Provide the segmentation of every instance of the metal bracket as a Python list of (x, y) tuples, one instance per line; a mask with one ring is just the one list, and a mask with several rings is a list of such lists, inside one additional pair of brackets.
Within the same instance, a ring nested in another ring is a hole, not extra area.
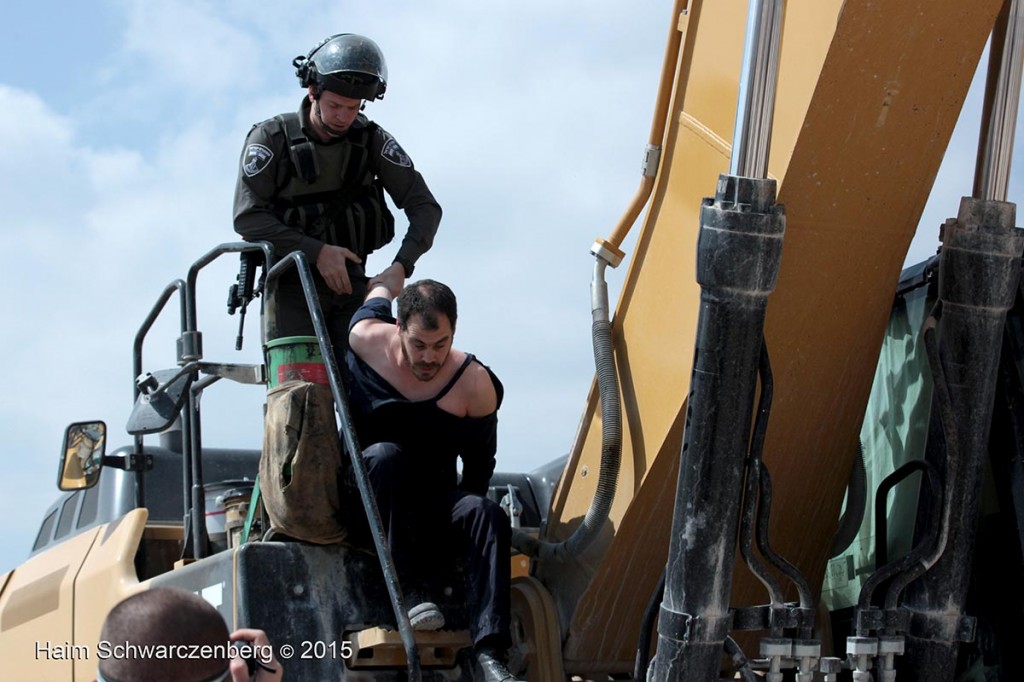
[(855, 618), (855, 628), (857, 632), (868, 632), (884, 630), (889, 630), (901, 633), (908, 633), (911, 629), (912, 612), (906, 608), (886, 609), (874, 607), (863, 609), (858, 609)]
[(733, 615), (733, 629), (746, 631), (767, 630), (776, 628), (789, 629), (805, 629), (813, 627), (815, 614), (813, 610), (800, 607), (794, 603), (779, 607), (768, 605), (730, 609)]
[(658, 632), (662, 636), (674, 639), (681, 633), (683, 642), (706, 642), (723, 641), (733, 627), (733, 613), (718, 617), (702, 617), (674, 611), (666, 608), (663, 603), (659, 611)]
[(662, 149), (660, 145), (646, 144), (644, 152), (644, 156), (642, 166), (642, 175), (645, 177), (655, 177), (660, 163)]
[(198, 331), (187, 331), (182, 333), (181, 337), (177, 341), (178, 360), (180, 364), (201, 359), (203, 355), (202, 342), (202, 333)]
[(141, 472), (148, 471), (153, 469), (153, 455), (132, 453), (127, 455), (117, 456), (105, 456), (102, 462), (104, 466), (134, 472)]
[(200, 362), (197, 367), (202, 373), (220, 378), (224, 378), (238, 383), (258, 385), (266, 383), (266, 373), (264, 364), (253, 365), (243, 364), (221, 363)]

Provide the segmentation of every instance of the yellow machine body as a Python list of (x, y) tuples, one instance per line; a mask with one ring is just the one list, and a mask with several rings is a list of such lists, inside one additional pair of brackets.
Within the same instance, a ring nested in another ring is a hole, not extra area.
[[(800, 0), (786, 3), (769, 172), (779, 183), (779, 199), (787, 214), (781, 273), (769, 301), (765, 333), (774, 371), (775, 396), (764, 454), (775, 485), (771, 532), (774, 546), (819, 587), (851, 466), (896, 283), (975, 70), (1002, 3), (994, 0), (966, 4), (952, 0)], [(614, 338), (623, 404), (623, 452), (617, 490), (606, 534), (573, 565), (541, 565), (537, 573), (554, 596), (566, 633), (565, 670), (631, 670), (641, 617), (666, 560), (700, 297), (694, 271), (701, 198), (713, 195), (718, 174), (728, 172), (748, 2), (744, 0), (688, 0), (670, 20), (681, 38), (659, 172), (614, 318)], [(595, 494), (601, 451), (600, 399), (593, 389), (549, 518), (549, 539), (563, 540), (577, 527)], [(742, 567), (734, 573), (733, 605), (764, 603), (762, 587)], [(960, 197), (950, 197), (951, 213)]]

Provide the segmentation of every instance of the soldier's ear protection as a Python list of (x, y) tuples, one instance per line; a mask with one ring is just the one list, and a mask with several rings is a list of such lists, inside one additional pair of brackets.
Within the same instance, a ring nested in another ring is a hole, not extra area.
[(314, 54), (323, 46), (335, 38), (346, 34), (336, 34), (324, 39), (309, 51), (307, 55), (300, 55), (293, 59), (292, 64), (296, 69), (296, 76), (299, 78), (301, 87), (306, 88), (312, 86), (314, 90), (313, 94), (315, 99), (319, 99), (321, 92), (318, 80), (318, 75), (315, 63), (311, 61)]
[(300, 55), (293, 59), (292, 64), (296, 69), (296, 76), (299, 78), (301, 87), (307, 87), (310, 85), (314, 84), (315, 78), (310, 76), (310, 68), (311, 66), (308, 61), (308, 56)]

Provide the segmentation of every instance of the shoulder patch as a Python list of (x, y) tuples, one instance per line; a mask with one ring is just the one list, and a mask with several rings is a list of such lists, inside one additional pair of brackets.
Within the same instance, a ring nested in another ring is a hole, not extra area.
[(395, 139), (389, 134), (384, 132), (385, 142), (381, 152), (381, 156), (397, 166), (404, 167), (412, 167), (412, 162), (410, 158)]
[(274, 156), (273, 152), (265, 146), (260, 144), (251, 144), (246, 147), (242, 162), (243, 171), (247, 177), (253, 177), (265, 169)]

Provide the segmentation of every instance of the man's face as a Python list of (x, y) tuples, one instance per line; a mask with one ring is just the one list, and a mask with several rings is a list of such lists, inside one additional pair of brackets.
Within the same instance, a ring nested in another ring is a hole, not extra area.
[(445, 315), (437, 315), (438, 329), (427, 330), (419, 314), (409, 317), (405, 331), (399, 326), (398, 330), (402, 354), (414, 376), (421, 381), (429, 381), (435, 377), (444, 363), (451, 349), (453, 334), (450, 322)]
[(345, 97), (333, 92), (324, 90), (317, 101), (310, 91), (310, 98), (312, 105), (311, 118), (314, 126), (326, 137), (337, 137), (345, 134), (359, 113), (363, 100)]

